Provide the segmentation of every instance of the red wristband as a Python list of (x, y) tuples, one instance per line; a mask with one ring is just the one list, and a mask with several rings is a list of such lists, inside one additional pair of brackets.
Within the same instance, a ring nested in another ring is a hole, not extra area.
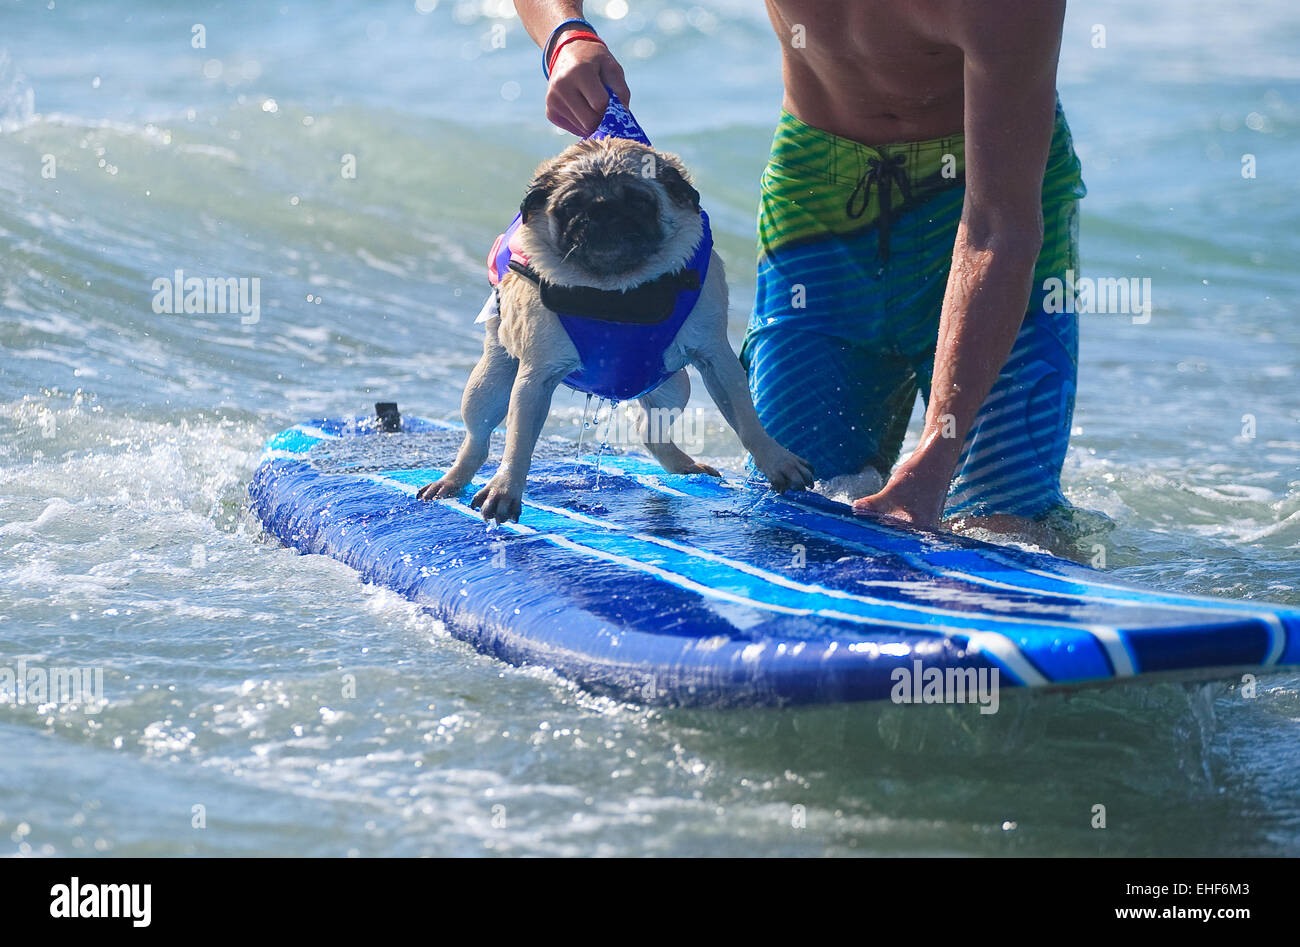
[(547, 68), (548, 75), (552, 73), (560, 51), (569, 43), (576, 40), (582, 40), (593, 41), (605, 45), (604, 41), (593, 32), (585, 31), (571, 31), (557, 42), (552, 52)]

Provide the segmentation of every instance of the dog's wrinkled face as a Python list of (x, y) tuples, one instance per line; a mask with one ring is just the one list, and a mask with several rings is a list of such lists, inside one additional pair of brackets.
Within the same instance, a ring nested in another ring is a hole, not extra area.
[(700, 239), (699, 198), (678, 159), (624, 138), (581, 141), (539, 168), (520, 207), (524, 222), (523, 247), (537, 270), (550, 281), (563, 285), (584, 285), (621, 290), (682, 267)]

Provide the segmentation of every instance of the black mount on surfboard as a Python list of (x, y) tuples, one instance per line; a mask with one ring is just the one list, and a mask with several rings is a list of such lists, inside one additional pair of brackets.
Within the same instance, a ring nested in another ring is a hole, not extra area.
[(386, 433), (401, 432), (401, 417), (396, 402), (379, 402), (374, 405), (379, 430)]

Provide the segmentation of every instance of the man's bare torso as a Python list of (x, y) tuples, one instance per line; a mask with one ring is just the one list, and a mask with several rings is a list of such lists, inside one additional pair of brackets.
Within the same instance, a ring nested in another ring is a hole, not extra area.
[(945, 40), (950, 0), (767, 0), (768, 12), (783, 48), (784, 107), (807, 124), (868, 144), (926, 140), (960, 132), (963, 127), (963, 52)]

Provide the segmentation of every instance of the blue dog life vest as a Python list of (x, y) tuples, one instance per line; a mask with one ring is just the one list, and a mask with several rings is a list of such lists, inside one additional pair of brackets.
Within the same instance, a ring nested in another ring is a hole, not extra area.
[[(584, 290), (589, 296), (608, 301), (609, 312), (580, 314), (555, 310), (562, 325), (577, 350), (581, 366), (562, 380), (571, 388), (616, 401), (632, 400), (656, 389), (672, 375), (664, 367), (664, 355), (697, 302), (706, 279), (712, 251), (712, 239), (707, 215), (701, 210), (702, 237), (682, 272), (654, 282), (667, 281), (659, 295), (676, 290), (672, 310), (662, 317), (650, 316), (630, 321), (618, 311), (620, 293)], [(551, 287), (535, 277), (519, 247), (510, 245), (523, 220), (517, 214), (509, 228), (496, 240), (488, 257), (489, 280), (495, 288), (510, 268), (539, 283), (545, 305), (549, 292), (562, 300), (568, 287)], [(601, 123), (589, 138), (622, 137), (650, 145), (638, 122), (611, 91), (609, 105)]]

